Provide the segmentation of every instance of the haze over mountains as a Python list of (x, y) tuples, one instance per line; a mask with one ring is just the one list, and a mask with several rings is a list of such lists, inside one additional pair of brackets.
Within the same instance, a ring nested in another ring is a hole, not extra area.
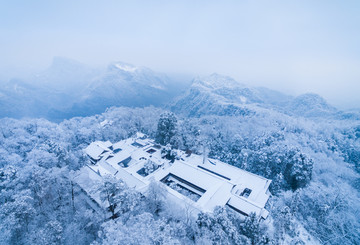
[(359, 112), (346, 113), (338, 110), (329, 104), (320, 96), (316, 94), (306, 94), (294, 97), (264, 87), (250, 87), (240, 83), (229, 77), (220, 75), (215, 73), (206, 77), (196, 77), (188, 87), (189, 81), (179, 82), (163, 74), (157, 73), (148, 68), (135, 66), (121, 62), (114, 62), (104, 69), (94, 69), (70, 59), (56, 57), (48, 69), (34, 76), (24, 79), (12, 79), (0, 88), (0, 117), (12, 117), (16, 118), (29, 117), (44, 117), (54, 121), (58, 121), (76, 116), (88, 116), (103, 112), (109, 107), (116, 106), (141, 107), (153, 105), (170, 109), (175, 112), (190, 116), (197, 116), (209, 114), (226, 115), (251, 115), (260, 110), (273, 110), (291, 115), (310, 117), (349, 118), (359, 118)]
[(350, 118), (358, 118), (357, 113), (349, 113), (343, 112), (328, 104), (326, 100), (317, 94), (311, 93), (304, 94), (296, 97), (290, 96), (277, 91), (261, 87), (249, 87), (236, 81), (232, 78), (214, 73), (208, 77), (196, 78), (186, 93), (179, 96), (176, 101), (172, 104), (171, 109), (179, 113), (182, 113), (188, 116), (196, 116), (209, 114), (224, 115), (250, 115), (260, 111), (268, 110), (272, 110), (294, 116), (313, 117), (321, 117), (343, 119)]

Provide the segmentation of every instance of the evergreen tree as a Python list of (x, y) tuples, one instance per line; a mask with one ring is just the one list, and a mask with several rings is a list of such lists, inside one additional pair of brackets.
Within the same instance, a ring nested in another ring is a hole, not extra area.
[(162, 145), (172, 144), (174, 143), (172, 139), (176, 135), (177, 129), (177, 119), (174, 114), (170, 112), (166, 112), (166, 113), (161, 114), (160, 118), (158, 122), (156, 136), (156, 142), (160, 143)]
[(256, 215), (255, 213), (251, 213), (245, 220), (244, 223), (241, 224), (241, 233), (250, 239), (252, 244), (256, 244), (260, 241), (261, 237), (260, 238), (261, 234), (259, 219)]
[(305, 154), (300, 153), (299, 151), (296, 151), (291, 157), (289, 162), (286, 167), (284, 177), (285, 175), (285, 179), (290, 186), (292, 190), (296, 190), (296, 189), (304, 187), (310, 182), (312, 175), (313, 163), (312, 159), (308, 158)]

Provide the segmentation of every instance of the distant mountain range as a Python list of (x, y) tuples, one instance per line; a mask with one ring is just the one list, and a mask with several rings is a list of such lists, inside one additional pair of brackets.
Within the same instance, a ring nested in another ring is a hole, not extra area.
[[(90, 80), (88, 84), (84, 86), (78, 99), (74, 101), (73, 106), (66, 111), (65, 112), (66, 117), (77, 116), (85, 116), (103, 112), (107, 107), (116, 106), (141, 107), (150, 105), (161, 106), (169, 101), (173, 95), (174, 91), (171, 90), (169, 85), (171, 81), (169, 78), (162, 74), (158, 74), (147, 68), (141, 67), (137, 67), (121, 62), (116, 62), (109, 65), (107, 69), (99, 75)], [(58, 114), (59, 112), (53, 111), (52, 114)]]
[(26, 117), (44, 117), (53, 120), (60, 120), (77, 116), (87, 116), (103, 112), (107, 107), (116, 106), (128, 106), (132, 107), (153, 105), (156, 106), (161, 106), (166, 103), (174, 97), (178, 95), (180, 89), (166, 76), (162, 74), (156, 73), (147, 68), (141, 67), (137, 67), (121, 62), (115, 62), (111, 64), (105, 69), (95, 70), (75, 61), (69, 59), (57, 57), (46, 71), (24, 80), (13, 79), (0, 88), (0, 117), (13, 117), (17, 118)]
[(355, 111), (349, 112), (344, 112), (339, 110), (327, 103), (325, 99), (318, 95), (313, 93), (308, 93), (295, 97), (287, 95), (277, 91), (261, 87), (250, 87), (236, 81), (230, 77), (224, 76), (215, 73), (206, 77), (194, 79), (189, 89), (175, 100), (170, 106), (171, 110), (189, 116), (197, 116), (209, 114), (224, 115), (251, 115), (266, 110), (272, 110), (293, 116), (307, 117), (312, 118), (347, 119), (360, 119), (360, 113)]
[(266, 110), (272, 110), (294, 116), (346, 119), (350, 118), (355, 119), (360, 119), (360, 112), (342, 112), (327, 103), (323, 98), (316, 94), (304, 94), (297, 97), (290, 96), (273, 90), (261, 87), (250, 87), (236, 81), (230, 77), (220, 75), (215, 73), (209, 76), (201, 78), (195, 78), (189, 86), (187, 82), (179, 83), (163, 74), (157, 73), (145, 67), (138, 67), (122, 62), (111, 63), (106, 69), (93, 69), (73, 60), (57, 57), (46, 71), (24, 80), (13, 79), (0, 88), (0, 117), (44, 117), (48, 119), (57, 121), (76, 116), (87, 116), (103, 112), (107, 107), (116, 106), (143, 107), (150, 105), (164, 107), (187, 116), (196, 116), (212, 114), (221, 115), (251, 115)]
[[(313, 94), (306, 94), (295, 98), (276, 91), (264, 88), (249, 87), (236, 81), (232, 78), (214, 73), (209, 76), (201, 78), (196, 78), (186, 93), (181, 96), (171, 105), (171, 109), (179, 113), (189, 116), (197, 116), (207, 114), (213, 114), (222, 115), (226, 114), (245, 115), (251, 115), (262, 109), (270, 109), (290, 114), (300, 114), (305, 115), (314, 109), (334, 112), (336, 109), (327, 104), (320, 96)], [(312, 102), (316, 102), (314, 105)]]

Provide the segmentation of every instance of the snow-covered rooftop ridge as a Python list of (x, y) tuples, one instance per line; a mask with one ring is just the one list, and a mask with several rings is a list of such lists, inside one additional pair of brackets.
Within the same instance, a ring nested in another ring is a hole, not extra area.
[(104, 142), (100, 141), (98, 141), (91, 143), (89, 146), (84, 149), (85, 153), (94, 160), (98, 160), (102, 157), (104, 153), (112, 151), (110, 150), (112, 149), (108, 148), (112, 146), (112, 143), (109, 141)]
[(165, 156), (170, 149), (159, 145), (145, 135), (138, 132), (134, 137), (117, 142), (113, 144), (109, 141), (103, 142), (98, 141), (90, 144), (85, 150), (91, 161), (87, 167), (93, 170), (99, 176), (112, 175), (119, 179), (123, 180), (127, 185), (145, 193), (151, 179), (163, 184), (169, 195), (168, 198), (177, 203), (181, 206), (190, 205), (198, 211), (212, 212), (216, 206), (226, 206), (238, 212), (243, 215), (248, 215), (254, 211), (259, 217), (266, 218), (268, 213), (264, 207), (270, 195), (268, 191), (271, 180), (262, 177), (217, 160), (194, 154), (189, 155), (180, 150), (171, 150), (176, 155), (175, 159), (169, 159)]

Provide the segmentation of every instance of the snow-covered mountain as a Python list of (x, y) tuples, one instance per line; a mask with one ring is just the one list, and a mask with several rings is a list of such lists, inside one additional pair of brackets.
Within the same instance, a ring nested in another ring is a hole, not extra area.
[(196, 77), (190, 85), (184, 79), (176, 81), (163, 74), (157, 73), (146, 67), (139, 67), (121, 62), (113, 62), (105, 69), (94, 69), (73, 60), (59, 57), (55, 57), (51, 65), (47, 70), (25, 79), (12, 79), (0, 87), (0, 117), (43, 117), (53, 120), (60, 120), (77, 116), (86, 116), (104, 112), (108, 107), (117, 106), (140, 107), (152, 105), (169, 108), (175, 112), (189, 116), (199, 116), (208, 114), (225, 115), (251, 115), (266, 110), (275, 111), (294, 116), (348, 119), (360, 119), (360, 112), (342, 112), (330, 105), (321, 97), (315, 94), (306, 94), (295, 97), (287, 95), (277, 91), (261, 87), (250, 87), (237, 81), (230, 77), (221, 75), (215, 73), (206, 77)]
[(109, 65), (107, 70), (100, 76), (92, 80), (83, 90), (81, 96), (74, 104), (70, 111), (71, 114), (76, 115), (90, 115), (104, 111), (107, 107), (116, 106), (128, 106), (132, 107), (141, 106), (148, 106), (150, 105), (159, 106), (169, 101), (171, 93), (168, 88), (169, 79), (164, 75), (156, 73), (149, 69), (142, 67), (138, 67), (128, 64), (120, 62), (116, 62)]
[(159, 106), (170, 101), (173, 97), (178, 95), (179, 90), (175, 89), (170, 78), (162, 74), (157, 73), (145, 67), (138, 67), (122, 62), (116, 62), (112, 63), (104, 70), (94, 69), (78, 62), (67, 58), (55, 57), (50, 67), (44, 71), (33, 76), (23, 79), (13, 79), (6, 83), (0, 87), (0, 117), (13, 117), (17, 118), (26, 117), (45, 117), (49, 119), (58, 120), (75, 116), (86, 116), (91, 115), (105, 111), (107, 107), (116, 106), (127, 106), (131, 107), (152, 105)]
[[(287, 102), (287, 96), (264, 88), (261, 89), (251, 88), (243, 84), (238, 82), (231, 78), (214, 73), (209, 76), (201, 78), (196, 78), (186, 93), (182, 95), (171, 105), (171, 109), (176, 112), (184, 114), (188, 116), (198, 116), (206, 114), (227, 115), (247, 115), (255, 113), (257, 107), (261, 104), (266, 105), (273, 102), (276, 104), (283, 100)], [(273, 94), (280, 95), (278, 100), (272, 100)]]
[(71, 94), (43, 86), (38, 86), (30, 82), (19, 79), (13, 79), (0, 87), (0, 117), (12, 117), (16, 118), (27, 117), (47, 117), (47, 112), (53, 108), (63, 109), (70, 105), (74, 98)]
[(208, 114), (216, 114), (224, 115), (229, 114), (242, 115), (246, 115), (250, 113), (250, 111), (242, 105), (246, 103), (246, 99), (241, 92), (243, 88), (243, 85), (228, 77), (221, 76), (216, 73), (204, 78), (195, 78), (189, 89), (182, 95), (176, 99), (170, 106), (170, 109), (178, 113), (182, 113), (188, 116), (198, 116)]
[(168, 83), (168, 78), (163, 74), (156, 73), (150, 69), (145, 67), (137, 67), (133, 65), (127, 63), (121, 62), (114, 62), (108, 66), (108, 71), (106, 76), (111, 76), (116, 77), (124, 81), (127, 80), (131, 80), (132, 83), (137, 83), (141, 85), (150, 87), (155, 89), (166, 90)]
[(289, 111), (297, 115), (312, 116), (327, 116), (332, 115), (338, 111), (336, 108), (328, 104), (325, 99), (318, 95), (313, 93), (308, 93), (298, 96), (289, 102), (291, 103), (285, 108)]
[(55, 57), (49, 68), (44, 71), (29, 77), (18, 79), (12, 79), (4, 84), (0, 88), (0, 117), (13, 117), (17, 118), (26, 117), (48, 117), (50, 110), (66, 110), (70, 108), (81, 92), (83, 87), (96, 75), (97, 71), (86, 66), (80, 63), (70, 59), (59, 57)]
[(86, 65), (74, 60), (62, 57), (54, 57), (52, 63), (49, 68), (44, 71), (37, 74), (33, 77), (29, 79), (31, 83), (39, 87), (46, 88), (53, 91), (62, 92), (72, 95), (78, 96), (79, 94), (88, 84), (91, 81), (96, 77), (100, 75), (102, 71), (100, 70), (89, 67)]
[(359, 117), (353, 113), (345, 113), (328, 104), (325, 99), (318, 95), (311, 93), (305, 94), (295, 97), (283, 94), (284, 93), (261, 87), (250, 87), (236, 81), (230, 77), (220, 75), (216, 73), (206, 77), (194, 79), (189, 89), (169, 106), (174, 112), (181, 113), (187, 116), (199, 116), (208, 114), (225, 115), (249, 115), (254, 114), (260, 110), (272, 110), (294, 116), (321, 118), (325, 117), (330, 118), (348, 118)]

